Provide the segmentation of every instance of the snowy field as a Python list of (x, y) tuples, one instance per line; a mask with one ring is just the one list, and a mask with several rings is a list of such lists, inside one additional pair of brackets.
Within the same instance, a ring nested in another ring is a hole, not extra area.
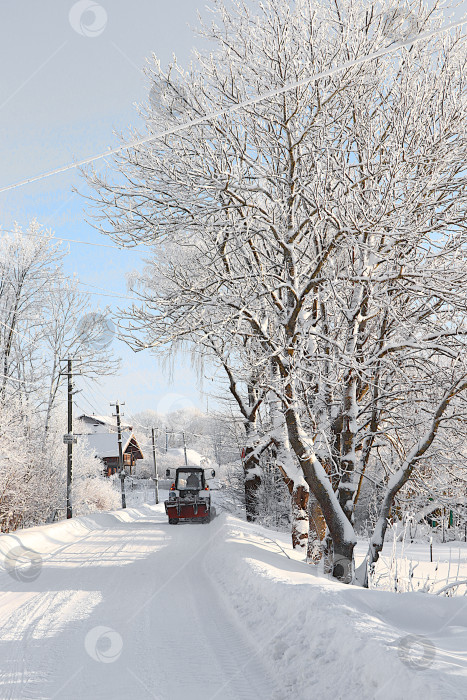
[[(382, 555), (376, 567), (375, 575), (371, 583), (371, 587), (381, 590), (389, 590), (401, 592), (424, 592), (441, 595), (462, 596), (467, 595), (467, 544), (459, 541), (444, 543), (433, 542), (430, 554), (430, 543), (417, 541), (391, 542), (390, 536), (385, 543)], [(356, 559), (357, 565), (362, 561), (367, 550), (367, 544), (361, 540), (356, 547)]]
[[(291, 549), (286, 534), (272, 532), (223, 513), (208, 525), (184, 524), (169, 526), (161, 504), (99, 514), (0, 536), (0, 700), (60, 698), (66, 700), (92, 699), (223, 700), (298, 700), (351, 698), (389, 700), (467, 698), (467, 603), (464, 597), (447, 598), (418, 592), (403, 595), (342, 585), (313, 574)], [(424, 555), (418, 544), (412, 554)], [(447, 553), (434, 550), (440, 560)], [(36, 551), (28, 556), (21, 547)]]

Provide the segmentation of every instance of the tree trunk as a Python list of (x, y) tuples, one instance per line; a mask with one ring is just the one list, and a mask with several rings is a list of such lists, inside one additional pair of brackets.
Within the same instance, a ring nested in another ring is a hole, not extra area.
[(308, 544), (307, 559), (315, 564), (319, 562), (323, 555), (324, 542), (326, 534), (326, 523), (320, 506), (315, 496), (311, 493), (309, 500), (308, 507), (309, 529)]
[(296, 485), (291, 477), (287, 474), (287, 464), (291, 456), (288, 446), (286, 448), (287, 435), (283, 441), (279, 441), (277, 437), (273, 440), (277, 450), (276, 459), (276, 464), (288, 489), (291, 499), (292, 529), (292, 542), (293, 548), (303, 548), (307, 553), (308, 558), (309, 540), (309, 525), (308, 506), (310, 494), (308, 486), (304, 483)]
[(261, 485), (261, 478), (260, 473), (259, 458), (254, 451), (254, 447), (248, 447), (245, 451), (245, 456), (243, 461), (244, 475), (245, 503), (246, 517), (247, 521), (254, 522), (258, 516), (258, 503), (257, 492)]
[(386, 498), (381, 509), (380, 516), (377, 522), (372, 536), (370, 541), (369, 548), (364, 560), (357, 570), (355, 576), (357, 583), (366, 588), (368, 587), (369, 579), (369, 572), (374, 569), (376, 563), (383, 548), (385, 536), (388, 524), (391, 507), (390, 500)]
[[(333, 544), (333, 576), (347, 583), (352, 582), (354, 575), (353, 551), (356, 543), (356, 537), (353, 528), (341, 506), (323, 466), (310, 447), (309, 443), (302, 438), (305, 434), (296, 411), (290, 408), (285, 412), (290, 443), (302, 467), (305, 479), (310, 489), (315, 496), (320, 506), (331, 535)], [(289, 400), (293, 404), (293, 387), (288, 384)]]
[(292, 501), (292, 540), (293, 548), (301, 548), (307, 551), (309, 538), (308, 502), (309, 498), (309, 491), (307, 487), (302, 485), (293, 488), (291, 495)]

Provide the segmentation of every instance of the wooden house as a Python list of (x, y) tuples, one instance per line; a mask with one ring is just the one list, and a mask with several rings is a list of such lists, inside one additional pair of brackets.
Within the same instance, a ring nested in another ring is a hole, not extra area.
[[(81, 435), (79, 439), (85, 449), (103, 462), (103, 472), (105, 476), (110, 476), (118, 472), (119, 464), (118, 436), (117, 432), (99, 432)], [(134, 474), (136, 461), (143, 459), (143, 454), (141, 449), (132, 430), (122, 430), (122, 442), (123, 462), (126, 473), (131, 475)]]

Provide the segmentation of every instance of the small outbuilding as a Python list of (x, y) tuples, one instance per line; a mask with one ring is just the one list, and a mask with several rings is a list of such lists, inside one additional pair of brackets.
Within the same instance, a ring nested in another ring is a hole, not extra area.
[[(104, 466), (103, 471), (105, 476), (110, 476), (118, 472), (119, 464), (118, 436), (117, 432), (98, 432), (85, 435), (81, 435), (79, 439), (82, 443), (84, 448), (93, 454), (102, 461)], [(134, 470), (137, 460), (143, 460), (143, 454), (134, 434), (131, 430), (122, 430), (122, 442), (123, 462), (125, 470), (130, 475), (134, 473)]]

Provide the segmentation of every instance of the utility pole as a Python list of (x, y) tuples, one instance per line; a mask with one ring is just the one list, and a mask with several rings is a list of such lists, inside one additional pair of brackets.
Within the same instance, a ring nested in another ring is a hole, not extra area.
[(168, 438), (169, 432), (168, 434), (168, 430), (166, 427), (165, 432), (166, 437), (165, 446), (165, 451), (167, 454), (168, 450)]
[(73, 444), (77, 442), (77, 437), (73, 435), (73, 382), (72, 359), (68, 358), (67, 360), (59, 360), (67, 362), (67, 371), (60, 371), (60, 375), (67, 375), (67, 434), (63, 435), (63, 440), (67, 447), (67, 471), (66, 504), (66, 515), (67, 519), (72, 518), (72, 492), (73, 470)]
[(153, 457), (155, 477), (155, 501), (157, 505), (159, 502), (158, 478), (157, 468), (156, 453), (155, 429), (152, 428), (152, 441)]
[[(72, 482), (73, 460), (73, 445), (72, 438), (69, 437), (69, 441), (67, 445), (67, 519), (72, 518)], [(72, 396), (73, 392), (72, 371), (72, 360), (68, 359), (67, 364), (68, 386), (68, 397), (67, 401), (68, 405), (68, 423), (67, 428), (68, 432), (68, 436), (73, 435), (73, 405)]]
[(186, 441), (185, 436), (185, 432), (182, 432), (183, 440), (183, 445), (185, 461), (185, 466), (188, 466), (187, 453)]
[(116, 407), (116, 414), (112, 414), (117, 417), (117, 430), (118, 444), (119, 462), (119, 466), (118, 471), (121, 482), (121, 488), (122, 508), (125, 509), (126, 507), (126, 502), (125, 487), (124, 482), (126, 475), (124, 468), (123, 461), (122, 438), (121, 430), (120, 409), (120, 405), (125, 405), (124, 403), (120, 404), (118, 399), (115, 404), (109, 404)]

